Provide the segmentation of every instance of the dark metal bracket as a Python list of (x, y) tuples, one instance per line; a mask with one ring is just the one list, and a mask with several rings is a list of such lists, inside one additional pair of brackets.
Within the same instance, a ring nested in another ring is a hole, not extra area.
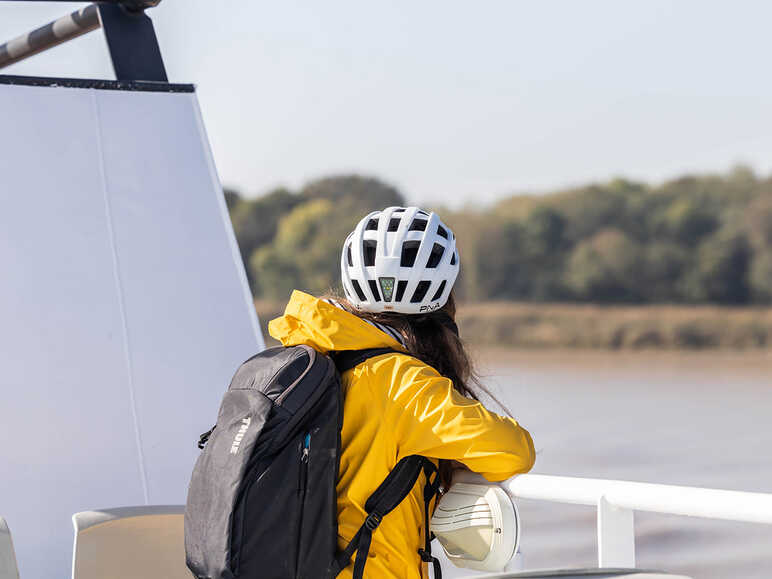
[(123, 4), (99, 4), (98, 9), (116, 77), (120, 81), (147, 81), (168, 82), (168, 80), (159, 45), (151, 19), (146, 15), (143, 9), (131, 10)]

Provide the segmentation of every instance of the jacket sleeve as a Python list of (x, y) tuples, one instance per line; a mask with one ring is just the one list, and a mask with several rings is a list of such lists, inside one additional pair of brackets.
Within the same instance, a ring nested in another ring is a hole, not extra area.
[(488, 410), (479, 402), (465, 397), (454, 389), (450, 380), (441, 376), (432, 368), (413, 358), (398, 355), (392, 357), (394, 365), (386, 376), (387, 367), (382, 368), (383, 374), (375, 378), (388, 384), (385, 424), (392, 425), (398, 452), (397, 460), (413, 454), (439, 459), (456, 460), (494, 483), (531, 470), (536, 458), (531, 435), (513, 419), (500, 416)]

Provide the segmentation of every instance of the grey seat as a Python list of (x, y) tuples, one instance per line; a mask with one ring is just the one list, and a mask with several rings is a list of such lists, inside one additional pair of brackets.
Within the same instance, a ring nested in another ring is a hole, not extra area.
[(139, 506), (77, 513), (73, 517), (75, 536), (72, 573), (73, 579), (135, 579), (139, 577), (146, 579), (190, 579), (191, 575), (186, 566), (185, 560), (183, 522), (184, 506)]
[(473, 577), (489, 579), (690, 579), (689, 577), (653, 571), (630, 569), (596, 568), (588, 568), (586, 569), (573, 569), (536, 571), (479, 575)]
[(19, 579), (17, 564), (12, 540), (9, 528), (4, 518), (0, 516), (0, 579)]

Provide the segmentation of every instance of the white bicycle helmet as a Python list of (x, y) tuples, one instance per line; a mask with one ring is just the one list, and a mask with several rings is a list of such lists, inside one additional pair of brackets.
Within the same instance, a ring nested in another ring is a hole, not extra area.
[(370, 312), (394, 312), (406, 314), (428, 313), (440, 309), (446, 303), (459, 271), (459, 261), (454, 234), (442, 222), (437, 214), (424, 211), (416, 207), (390, 207), (380, 211), (371, 213), (361, 220), (344, 242), (341, 260), (342, 283), (348, 300), (358, 309)]

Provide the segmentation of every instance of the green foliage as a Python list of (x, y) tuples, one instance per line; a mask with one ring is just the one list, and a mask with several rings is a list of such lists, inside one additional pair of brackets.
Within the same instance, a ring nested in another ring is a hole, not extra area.
[(374, 178), (369, 178), (356, 175), (347, 175), (322, 178), (311, 182), (304, 186), (300, 192), (300, 196), (308, 200), (321, 199), (327, 199), (336, 204), (342, 204), (347, 209), (364, 209), (368, 211), (372, 211), (391, 206), (399, 206), (404, 204), (404, 198), (395, 188)]
[[(477, 266), (477, 281), (480, 287), (480, 293), (490, 299), (505, 299), (517, 295), (526, 295), (528, 291), (527, 261), (523, 249), (523, 229), (517, 222), (490, 223), (485, 233), (479, 240), (474, 261)], [(462, 254), (462, 270), (468, 261)]]
[[(231, 219), (244, 263), (249, 263), (254, 252), (262, 246), (271, 242), (274, 238), (281, 218), (302, 201), (298, 197), (285, 189), (277, 189), (258, 199), (239, 200), (230, 210)], [(254, 287), (254, 278), (251, 274), (251, 269), (247, 269), (250, 282)]]
[(641, 185), (619, 179), (604, 185), (593, 185), (551, 196), (552, 206), (563, 214), (567, 222), (566, 237), (572, 243), (577, 243), (608, 227), (617, 227), (626, 231), (636, 230), (638, 225), (632, 217), (630, 210), (634, 205), (634, 201), (645, 193)]
[(559, 213), (551, 208), (540, 206), (534, 209), (526, 218), (523, 223), (524, 240), (531, 254), (536, 255), (546, 256), (564, 247), (564, 237), (566, 226), (566, 219)]
[[(442, 212), (443, 218), (457, 235), (462, 268), (456, 288), (460, 298), (468, 300), (571, 301), (624, 303), (772, 303), (772, 179), (762, 179), (742, 165), (725, 175), (685, 176), (655, 187), (622, 178), (546, 195), (514, 195), (489, 208)], [(295, 192), (280, 188), (256, 199), (245, 199), (233, 191), (225, 194), (255, 296), (283, 300), (293, 287), (320, 294), (338, 286), (340, 249), (347, 234), (366, 213), (393, 205), (406, 205), (397, 189), (376, 179), (352, 174), (316, 179)]]
[(404, 200), (396, 189), (376, 179), (350, 175), (320, 179), (309, 183), (297, 194), (282, 188), (258, 199), (243, 201), (232, 210), (232, 219), (241, 250), (246, 262), (250, 281), (256, 296), (274, 299), (285, 299), (293, 288), (319, 294), (339, 286), (340, 249), (345, 238), (363, 216), (372, 211), (395, 205), (404, 205)]
[(753, 300), (760, 303), (772, 303), (772, 187), (748, 205), (744, 222), (748, 231), (748, 236), (753, 252), (753, 258), (749, 276), (750, 287)]
[(644, 290), (644, 295), (648, 301), (661, 303), (666, 302), (670, 303), (683, 301), (683, 297), (679, 291), (682, 278), (690, 262), (690, 250), (673, 242), (655, 240), (643, 248), (644, 254), (641, 274), (645, 283)]
[(749, 238), (754, 247), (761, 249), (768, 248), (772, 248), (772, 187), (748, 205), (745, 217), (745, 224), (748, 231)]
[(752, 294), (755, 302), (768, 304), (772, 302), (772, 247), (763, 253), (758, 254), (753, 261), (750, 273), (750, 283)]
[(705, 236), (714, 231), (718, 224), (717, 216), (704, 206), (699, 205), (697, 201), (687, 198), (678, 198), (669, 204), (655, 222), (655, 231), (679, 243), (686, 245), (693, 245), (697, 243)]
[(323, 291), (333, 286), (336, 280), (334, 273), (338, 258), (339, 242), (331, 238), (327, 230), (335, 220), (335, 211), (333, 203), (327, 199), (317, 199), (298, 206), (282, 219), (274, 242), (257, 249), (250, 260), (250, 268), (260, 294), (270, 298), (284, 298), (294, 289), (302, 289), (308, 291)]
[[(475, 247), (474, 260), (465, 260), (462, 253), (462, 270), (469, 265), (475, 269), (474, 277), (479, 287), (478, 293), (488, 299), (525, 299), (541, 301), (563, 295), (565, 291), (561, 278), (566, 244), (564, 234), (566, 222), (563, 216), (552, 208), (536, 205), (521, 221), (501, 220), (491, 220)], [(462, 248), (466, 241), (461, 241)]]
[(639, 275), (642, 265), (643, 253), (639, 245), (619, 229), (608, 228), (600, 231), (590, 238), (579, 243), (571, 254), (566, 274), (569, 286), (579, 298), (613, 302), (622, 301), (638, 301), (642, 300)]
[(225, 188), (224, 191), (224, 195), (227, 207), (229, 211), (232, 211), (234, 207), (242, 201), (240, 194), (236, 190)]
[(690, 302), (711, 302), (731, 304), (748, 303), (750, 295), (748, 272), (750, 261), (750, 249), (746, 238), (742, 233), (726, 229), (713, 236), (700, 246), (692, 270), (685, 278), (684, 291)]

